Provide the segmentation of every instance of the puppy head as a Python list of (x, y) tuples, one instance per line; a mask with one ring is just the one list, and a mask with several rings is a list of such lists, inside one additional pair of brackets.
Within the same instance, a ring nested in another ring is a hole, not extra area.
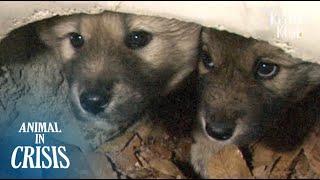
[(199, 35), (200, 29), (198, 25), (162, 18), (107, 12), (94, 15), (80, 14), (55, 18), (42, 22), (39, 29), (40, 37), (49, 48), (54, 51), (57, 57), (64, 65), (64, 74), (69, 83), (72, 106), (79, 120), (82, 120), (82, 125), (87, 137), (95, 147), (125, 130), (141, 117), (146, 106), (151, 100), (172, 89), (195, 68)]
[[(280, 49), (272, 46), (265, 42), (243, 37), (232, 33), (206, 28), (204, 28), (202, 34), (202, 48), (200, 54), (199, 70), (200, 76), (201, 103), (198, 116), (201, 126), (207, 137), (213, 141), (223, 144), (228, 143), (245, 144), (256, 138), (260, 135), (268, 135), (265, 133), (276, 133), (272, 127), (277, 126), (277, 122), (287, 120), (288, 116), (284, 116), (288, 110), (292, 111), (294, 104), (298, 104), (302, 101), (319, 86), (320, 76), (320, 66), (315, 64), (291, 57)], [(290, 136), (296, 136), (293, 132)]]

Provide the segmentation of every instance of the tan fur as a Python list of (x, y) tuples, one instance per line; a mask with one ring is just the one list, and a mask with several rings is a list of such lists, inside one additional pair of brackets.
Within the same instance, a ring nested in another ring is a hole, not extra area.
[[(251, 38), (247, 38), (231, 33), (208, 28), (203, 28), (202, 39), (202, 51), (208, 52), (214, 63), (214, 68), (208, 70), (200, 60), (199, 64), (201, 100), (198, 111), (198, 120), (193, 132), (195, 141), (191, 149), (191, 162), (198, 173), (204, 178), (208, 178), (207, 166), (209, 157), (227, 144), (235, 144), (240, 146), (244, 146), (259, 138), (263, 138), (268, 139), (265, 143), (271, 146), (279, 144), (284, 147), (287, 145), (291, 148), (302, 141), (308, 130), (316, 120), (314, 120), (314, 109), (309, 112), (305, 102), (311, 103), (315, 107), (319, 106), (319, 95), (318, 91), (320, 82), (320, 66), (316, 64), (305, 62), (299, 59), (292, 57), (281, 50), (265, 42), (256, 40)], [(226, 125), (231, 124), (235, 124), (235, 128), (231, 137), (226, 140), (218, 140), (209, 136), (205, 129), (208, 123), (213, 123), (219, 121), (223, 122)], [(277, 64), (280, 68), (279, 73), (271, 79), (257, 79), (255, 76), (254, 66), (258, 57), (262, 57), (266, 62)], [(214, 118), (205, 114), (210, 113)], [(275, 146), (272, 148), (279, 148)]]
[[(125, 130), (138, 120), (151, 100), (167, 93), (173, 89), (187, 76), (195, 69), (197, 58), (200, 26), (192, 23), (183, 22), (173, 19), (110, 12), (106, 11), (100, 14), (91, 15), (85, 14), (79, 14), (70, 16), (60, 17), (44, 21), (40, 24), (39, 31), (40, 36), (47, 46), (56, 53), (57, 57), (64, 65), (64, 73), (70, 85), (70, 97), (77, 116), (83, 121), (82, 126), (87, 138), (91, 143), (94, 148), (103, 142), (112, 138)], [(94, 116), (85, 112), (80, 106), (79, 96), (88, 89), (93, 88), (104, 88), (107, 86), (112, 86), (111, 93), (112, 93), (111, 102), (100, 115)], [(146, 31), (152, 34), (152, 40), (145, 47), (137, 49), (131, 49), (126, 46), (124, 40), (126, 36), (130, 31)], [(72, 31), (81, 34), (85, 40), (83, 47), (76, 49), (72, 47), (68, 36)]]

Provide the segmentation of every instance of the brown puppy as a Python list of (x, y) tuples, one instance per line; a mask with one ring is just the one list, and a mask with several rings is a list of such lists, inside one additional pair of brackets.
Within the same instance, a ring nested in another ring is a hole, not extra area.
[(78, 118), (86, 137), (94, 148), (132, 126), (142, 115), (149, 102), (171, 91), (180, 82), (195, 69), (197, 58), (200, 26), (192, 23), (183, 22), (173, 19), (110, 12), (106, 11), (100, 14), (91, 15), (85, 14), (79, 14), (55, 18), (42, 22), (39, 32), (41, 38), (49, 48), (55, 52), (56, 58), (64, 64), (63, 72), (69, 83), (72, 106)]
[(194, 133), (195, 143), (192, 147), (192, 163), (195, 169), (203, 177), (208, 177), (207, 166), (209, 157), (226, 144), (233, 144), (244, 146), (262, 136), (268, 146), (282, 150), (293, 148), (301, 142), (319, 115), (319, 99), (320, 65), (300, 60), (292, 57), (281, 50), (265, 42), (247, 38), (231, 33), (208, 28), (204, 28), (202, 34), (202, 50), (199, 64), (201, 101), (198, 111), (198, 121)]

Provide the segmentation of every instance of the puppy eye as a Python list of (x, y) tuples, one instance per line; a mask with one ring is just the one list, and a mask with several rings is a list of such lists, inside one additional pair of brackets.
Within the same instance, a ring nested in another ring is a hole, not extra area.
[(201, 51), (203, 52), (200, 52), (200, 59), (203, 63), (206, 69), (211, 70), (214, 68), (214, 64), (212, 59), (209, 54), (205, 51)]
[(134, 31), (132, 32), (131, 32), (126, 36), (125, 41), (126, 46), (131, 49), (136, 49), (141, 48), (147, 45), (152, 39), (152, 34), (148, 32), (144, 31)]
[(279, 69), (278, 65), (271, 63), (267, 63), (260, 60), (258, 60), (258, 62), (256, 66), (256, 70), (255, 74), (260, 78), (265, 79), (270, 79), (274, 77), (278, 74), (279, 70)]
[(82, 35), (77, 33), (73, 33), (75, 32), (69, 34), (69, 38), (71, 43), (74, 48), (81, 48), (84, 44), (84, 39)]

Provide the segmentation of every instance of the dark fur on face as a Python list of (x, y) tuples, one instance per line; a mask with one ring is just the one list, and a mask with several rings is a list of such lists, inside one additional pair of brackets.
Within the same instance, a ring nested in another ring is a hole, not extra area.
[(194, 131), (195, 143), (192, 148), (192, 162), (196, 170), (206, 177), (206, 160), (213, 153), (217, 151), (224, 145), (233, 143), (242, 146), (250, 143), (259, 138), (263, 138), (266, 144), (278, 150), (289, 150), (300, 144), (307, 133), (314, 124), (319, 114), (319, 100), (320, 66), (316, 64), (291, 57), (280, 49), (270, 45), (266, 42), (244, 37), (231, 33), (208, 28), (204, 28), (202, 34), (202, 46), (199, 65), (199, 79), (201, 102), (198, 111), (198, 124)]
[(87, 138), (91, 143), (95, 147), (124, 131), (140, 119), (149, 103), (160, 96), (169, 92), (173, 89), (188, 75), (193, 71), (196, 65), (196, 60), (200, 28), (197, 24), (183, 22), (173, 19), (169, 19), (147, 16), (108, 12), (107, 11), (97, 15), (80, 14), (52, 19), (48, 21), (44, 21), (39, 31), (42, 39), (48, 47), (55, 51), (58, 59), (64, 64), (64, 73), (69, 83), (71, 100), (75, 114), (81, 122)]

